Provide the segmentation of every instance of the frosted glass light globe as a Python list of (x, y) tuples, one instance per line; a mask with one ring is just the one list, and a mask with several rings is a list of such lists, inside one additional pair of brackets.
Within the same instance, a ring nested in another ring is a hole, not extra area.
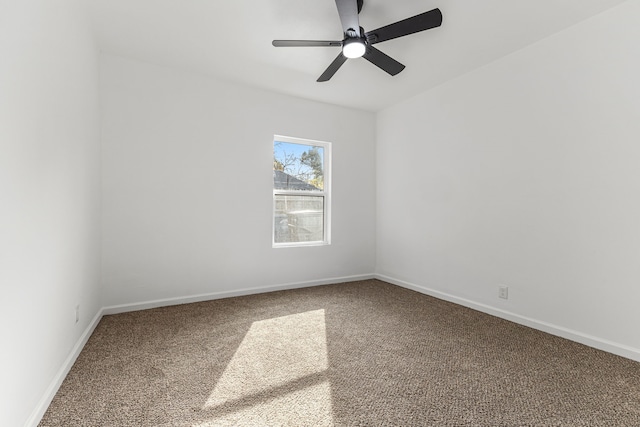
[(365, 44), (362, 40), (358, 39), (354, 39), (352, 40), (348, 40), (344, 42), (343, 47), (343, 55), (348, 58), (358, 58), (363, 56), (366, 52), (366, 48)]

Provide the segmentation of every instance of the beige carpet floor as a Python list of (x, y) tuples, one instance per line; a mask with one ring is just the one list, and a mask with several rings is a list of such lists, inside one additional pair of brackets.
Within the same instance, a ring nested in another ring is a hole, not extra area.
[(640, 426), (640, 363), (632, 361), (376, 280), (370, 280), (161, 308), (104, 317), (80, 355), (39, 425), (44, 426), (531, 426)]

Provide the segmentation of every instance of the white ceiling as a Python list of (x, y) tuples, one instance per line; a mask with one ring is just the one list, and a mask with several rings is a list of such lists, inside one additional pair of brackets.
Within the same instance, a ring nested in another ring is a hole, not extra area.
[(406, 65), (406, 69), (395, 77), (391, 77), (362, 58), (348, 61), (329, 82), (317, 84), (316, 80), (339, 52), (339, 48), (275, 48), (270, 44), (273, 39), (341, 40), (342, 31), (334, 0), (89, 0), (98, 42), (102, 51), (157, 64), (194, 71), (248, 85), (314, 100), (372, 111), (381, 109), (475, 69), (621, 3), (626, 0), (365, 0), (359, 23), (368, 31), (437, 7), (444, 15), (442, 27), (375, 45), (379, 49)]

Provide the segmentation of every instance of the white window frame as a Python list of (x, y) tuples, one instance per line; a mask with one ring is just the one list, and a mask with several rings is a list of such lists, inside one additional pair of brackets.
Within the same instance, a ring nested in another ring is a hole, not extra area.
[[(309, 191), (281, 190), (273, 188), (273, 174), (271, 178), (273, 193), (272, 216), (272, 248), (279, 248), (325, 246), (331, 244), (331, 143), (327, 142), (286, 136), (278, 135), (274, 135), (272, 146), (277, 142), (282, 142), (310, 146), (315, 146), (322, 147), (324, 152), (323, 161), (323, 191)], [(323, 206), (323, 240), (315, 241), (275, 243), (276, 195), (308, 196), (319, 197), (324, 197)]]

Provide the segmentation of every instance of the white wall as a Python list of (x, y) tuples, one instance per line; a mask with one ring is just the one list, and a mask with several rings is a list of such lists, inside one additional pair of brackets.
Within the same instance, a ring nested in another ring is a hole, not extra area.
[[(98, 310), (99, 276), (99, 205), (98, 88), (97, 55), (80, 0), (23, 0), (0, 3), (0, 290), (0, 426), (22, 426), (31, 415), (81, 336)], [(75, 324), (75, 307), (80, 304), (80, 322)]]
[[(453, 81), (379, 113), (377, 141), (377, 273), (478, 307), (516, 314), (510, 317), (576, 336), (634, 358), (640, 358), (640, 285), (640, 55), (640, 3), (631, 1)], [(509, 285), (509, 301), (497, 298), (498, 284)]]
[[(106, 306), (266, 287), (373, 273), (375, 259), (375, 118), (372, 114), (304, 100), (231, 84), (207, 77), (106, 55), (101, 55), (101, 98), (103, 118), (103, 286)], [(272, 249), (272, 140), (274, 134), (326, 141), (333, 143), (332, 245), (304, 248)]]
[[(406, 284), (570, 332), (640, 355), (639, 310), (640, 200), (639, 141), (640, 65), (636, 51), (640, 5), (631, 2), (422, 95), (381, 112), (376, 118), (371, 114), (227, 84), (215, 79), (105, 55), (101, 57), (102, 153), (98, 146), (97, 59), (81, 0), (0, 2), (0, 343), (0, 425), (21, 426), (38, 409), (99, 307), (364, 275), (373, 271)], [(333, 238), (330, 247), (271, 249), (271, 139), (274, 133), (333, 142)], [(102, 299), (99, 294), (100, 211), (102, 215)], [(497, 284), (510, 286), (510, 300), (497, 300)], [(75, 325), (75, 305), (81, 305), (81, 320)], [(377, 135), (377, 161), (372, 147)]]

